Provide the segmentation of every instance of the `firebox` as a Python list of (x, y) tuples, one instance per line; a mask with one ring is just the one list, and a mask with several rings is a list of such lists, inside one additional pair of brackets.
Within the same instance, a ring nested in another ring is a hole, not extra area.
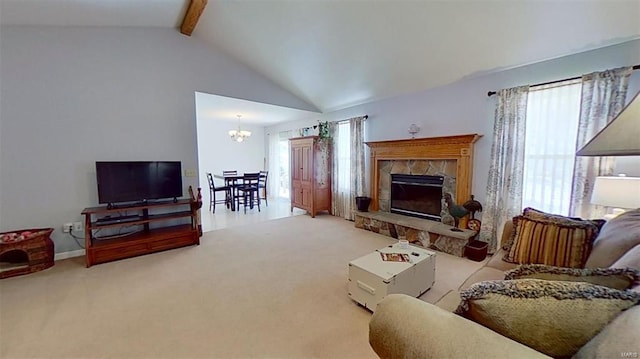
[(442, 201), (444, 176), (417, 175), (397, 174), (391, 174), (391, 195), (390, 212), (439, 221), (441, 220)]

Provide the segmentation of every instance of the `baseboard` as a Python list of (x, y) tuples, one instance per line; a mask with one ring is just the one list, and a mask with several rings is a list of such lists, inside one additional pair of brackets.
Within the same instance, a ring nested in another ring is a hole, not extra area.
[(68, 252), (56, 253), (54, 257), (55, 262), (56, 261), (74, 257), (85, 256), (85, 252), (84, 248), (79, 250), (69, 251)]

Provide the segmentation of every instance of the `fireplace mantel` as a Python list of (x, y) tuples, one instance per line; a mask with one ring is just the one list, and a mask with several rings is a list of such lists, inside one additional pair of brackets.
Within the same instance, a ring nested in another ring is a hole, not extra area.
[(380, 161), (409, 160), (446, 160), (455, 161), (455, 171), (456, 183), (454, 196), (458, 205), (470, 199), (472, 183), (473, 155), (473, 145), (482, 135), (474, 134), (464, 135), (398, 140), (365, 142), (370, 147), (371, 157), (371, 195), (372, 199), (371, 210), (379, 210), (380, 182)]

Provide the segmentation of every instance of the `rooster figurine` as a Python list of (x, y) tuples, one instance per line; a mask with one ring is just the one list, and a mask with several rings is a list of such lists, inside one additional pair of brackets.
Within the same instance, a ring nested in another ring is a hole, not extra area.
[[(455, 204), (450, 193), (445, 193), (443, 197), (444, 197), (446, 204), (447, 202), (448, 211), (454, 219), (454, 227), (458, 228), (460, 218), (461, 218), (469, 214), (469, 210), (463, 206)], [(454, 230), (456, 229), (451, 229)]]
[(474, 195), (471, 195), (471, 199), (464, 203), (463, 207), (468, 210), (470, 214), (470, 218), (473, 219), (475, 218), (475, 213), (478, 212), (482, 212), (482, 206), (480, 202), (474, 199)]

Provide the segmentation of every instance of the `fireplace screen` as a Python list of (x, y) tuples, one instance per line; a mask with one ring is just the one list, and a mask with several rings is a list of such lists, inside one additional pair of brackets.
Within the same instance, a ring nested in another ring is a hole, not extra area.
[(414, 175), (396, 174), (391, 174), (391, 201), (390, 212), (439, 221), (441, 220), (441, 206), (444, 178), (443, 176)]

